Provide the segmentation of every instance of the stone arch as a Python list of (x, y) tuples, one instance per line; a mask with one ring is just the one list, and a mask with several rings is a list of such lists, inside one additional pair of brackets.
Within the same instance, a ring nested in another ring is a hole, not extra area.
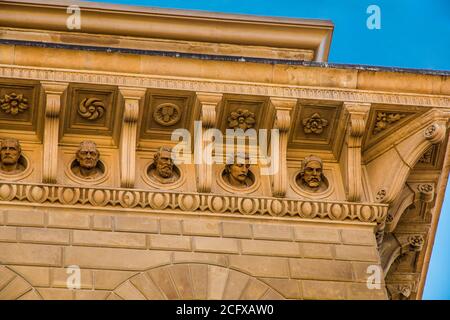
[(4, 266), (0, 266), (0, 300), (42, 300), (42, 298), (36, 289), (26, 280), (23, 277), (12, 270)]
[(165, 299), (203, 300), (207, 299), (216, 300), (224, 299), (233, 300), (286, 299), (279, 292), (265, 283), (252, 276), (246, 274), (242, 272), (219, 266), (207, 264), (191, 263), (182, 263), (153, 268), (135, 275), (117, 286), (109, 296), (108, 299), (138, 300), (167, 300)]

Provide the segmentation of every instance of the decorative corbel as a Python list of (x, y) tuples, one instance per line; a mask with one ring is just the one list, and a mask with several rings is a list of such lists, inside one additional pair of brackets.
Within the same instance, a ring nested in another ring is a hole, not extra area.
[(218, 106), (222, 99), (222, 95), (220, 94), (198, 92), (196, 95), (196, 105), (199, 112), (198, 118), (201, 122), (201, 132), (199, 133), (202, 137), (201, 144), (194, 144), (194, 152), (197, 159), (201, 159), (200, 163), (196, 164), (197, 188), (198, 192), (206, 193), (211, 191), (213, 176), (213, 170), (212, 163), (205, 163), (203, 155), (203, 150), (206, 150), (206, 145), (210, 143), (211, 138), (209, 135), (208, 129), (216, 127), (217, 123)]
[(68, 83), (52, 82), (41, 82), (41, 84), (45, 94), (45, 115), (44, 126), (43, 149), (43, 172), (42, 179), (43, 183), (57, 183), (58, 158), (59, 125), (60, 119), (60, 115), (63, 95), (68, 86)]
[(287, 147), (289, 134), (289, 130), (291, 126), (291, 112), (297, 104), (297, 99), (273, 98), (272, 96), (269, 101), (274, 109), (275, 119), (273, 124), (273, 128), (279, 130), (279, 150), (271, 150), (272, 161), (277, 162), (278, 172), (272, 175), (272, 193), (274, 197), (284, 197), (286, 193), (288, 184), (287, 163)]
[(390, 206), (388, 210), (388, 214), (386, 220), (386, 232), (393, 232), (395, 229), (401, 217), (407, 208), (413, 204), (415, 197), (415, 193), (407, 183), (400, 194)]
[[(366, 165), (370, 185), (375, 194), (375, 201), (383, 203), (392, 203), (399, 195), (410, 172), (423, 154), (434, 144), (442, 142), (445, 137), (447, 119), (443, 113), (438, 110), (431, 110), (385, 139), (379, 144), (365, 151)], [(378, 172), (383, 172), (382, 176)], [(430, 118), (433, 119), (430, 124)]]
[(383, 243), (380, 249), (380, 253), (381, 263), (385, 277), (387, 275), (391, 267), (396, 260), (401, 256), (410, 253), (416, 254), (416, 253), (421, 251), (423, 248), (425, 240), (423, 236), (419, 234), (410, 235), (406, 234), (402, 234), (398, 235), (393, 233), (386, 233)]
[(389, 233), (394, 232), (404, 212), (413, 204), (419, 207), (419, 215), (424, 219), (431, 203), (434, 198), (434, 183), (407, 183), (400, 194), (390, 206), (388, 212), (385, 223), (384, 225), (383, 223), (377, 232), (377, 242), (379, 247), (382, 246), (384, 232)]
[(401, 283), (403, 284), (390, 284), (386, 285), (390, 301), (391, 300), (408, 300), (411, 295), (413, 289), (411, 284), (405, 283)]
[(139, 108), (141, 99), (145, 96), (145, 89), (137, 88), (119, 87), (119, 91), (123, 97), (124, 103), (123, 115), (120, 142), (120, 167), (121, 187), (126, 188), (130, 188), (134, 187), (136, 166), (136, 150), (137, 128), (137, 124), (139, 116)]
[(388, 211), (387, 224), (387, 232), (393, 232), (395, 229), (401, 217), (407, 208), (413, 204), (419, 207), (419, 214), (424, 220), (429, 208), (430, 204), (434, 199), (434, 192), (435, 190), (434, 183), (430, 182), (424, 182), (420, 183), (406, 183), (406, 184), (401, 193), (395, 200), (390, 207)]
[(434, 183), (417, 183), (419, 184), (414, 184), (415, 196), (415, 201), (417, 206), (418, 204), (419, 208), (420, 215), (423, 221), (424, 219), (425, 221), (426, 216), (429, 211), (430, 206), (434, 199), (435, 191)]
[(346, 113), (347, 123), (347, 129), (344, 147), (342, 155), (344, 158), (341, 162), (343, 166), (345, 177), (344, 177), (347, 199), (349, 201), (357, 202), (361, 199), (362, 191), (362, 177), (361, 154), (361, 145), (371, 104), (365, 103), (356, 103), (344, 102), (344, 112)]

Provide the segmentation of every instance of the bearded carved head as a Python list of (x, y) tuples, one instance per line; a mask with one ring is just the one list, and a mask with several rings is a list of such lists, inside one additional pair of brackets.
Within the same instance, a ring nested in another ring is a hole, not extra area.
[(306, 157), (302, 163), (300, 174), (300, 178), (303, 185), (313, 190), (316, 190), (320, 188), (322, 184), (324, 179), (323, 170), (323, 163), (321, 158), (311, 155)]
[(167, 178), (171, 178), (174, 174), (174, 164), (171, 155), (171, 151), (172, 151), (170, 147), (169, 147), (164, 146), (159, 148), (159, 150), (155, 153), (154, 158), (154, 162), (156, 169), (157, 174), (161, 177), (167, 179)]

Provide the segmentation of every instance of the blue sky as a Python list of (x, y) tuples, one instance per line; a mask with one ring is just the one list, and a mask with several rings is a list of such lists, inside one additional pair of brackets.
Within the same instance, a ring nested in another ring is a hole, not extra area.
[[(172, 8), (286, 17), (326, 19), (332, 21), (335, 25), (329, 60), (334, 63), (363, 64), (369, 65), (440, 70), (450, 70), (450, 0), (339, 0), (276, 0), (140, 0), (128, 1), (114, 0), (112, 1), (95, 1), (102, 2)], [(442, 210), (423, 299), (450, 299), (450, 219), (450, 187), (447, 191)], [(381, 29), (368, 30), (365, 22), (369, 16), (366, 12), (369, 5), (378, 5), (381, 11)]]

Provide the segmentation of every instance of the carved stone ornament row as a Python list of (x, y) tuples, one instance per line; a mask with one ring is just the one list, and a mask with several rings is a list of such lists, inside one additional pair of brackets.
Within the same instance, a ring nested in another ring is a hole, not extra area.
[(387, 214), (388, 205), (382, 204), (361, 204), (332, 201), (315, 201), (284, 199), (277, 199), (264, 197), (205, 194), (164, 191), (155, 192), (144, 190), (129, 189), (59, 186), (43, 184), (8, 183), (0, 183), (0, 201), (6, 201), (10, 203), (16, 201), (27, 202), (35, 204), (86, 206), (122, 208), (140, 208), (150, 210), (169, 210), (178, 211), (223, 213), (258, 216), (297, 217), (308, 219), (319, 218), (328, 218), (332, 220), (358, 220), (364, 222), (375, 222), (379, 223), (384, 220)]
[(63, 82), (76, 82), (113, 85), (135, 87), (186, 90), (204, 92), (229, 93), (271, 96), (275, 97), (331, 100), (386, 104), (417, 105), (433, 107), (450, 107), (450, 98), (443, 96), (438, 96), (381, 92), (362, 92), (357, 90), (339, 89), (321, 89), (293, 86), (276, 86), (261, 84), (236, 83), (223, 81), (218, 82), (197, 80), (169, 79), (153, 78), (149, 76), (137, 76), (126, 74), (112, 74), (97, 72), (82, 72), (52, 69), (0, 65), (0, 77)]

